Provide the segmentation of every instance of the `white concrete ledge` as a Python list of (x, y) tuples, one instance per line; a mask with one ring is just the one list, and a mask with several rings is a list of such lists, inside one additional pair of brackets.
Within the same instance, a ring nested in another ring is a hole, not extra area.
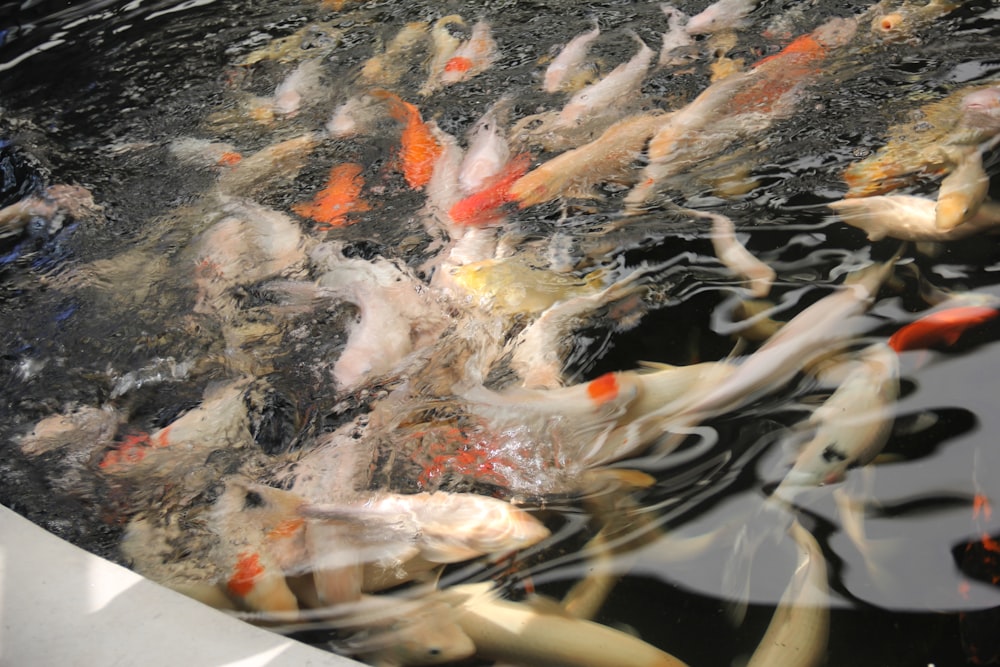
[(0, 665), (74, 665), (79, 666), (142, 665), (146, 667), (220, 667), (226, 665), (245, 667), (350, 667), (361, 663), (313, 648), (237, 620), (150, 581), (122, 567), (88, 553), (44, 531), (7, 508), (0, 506)]

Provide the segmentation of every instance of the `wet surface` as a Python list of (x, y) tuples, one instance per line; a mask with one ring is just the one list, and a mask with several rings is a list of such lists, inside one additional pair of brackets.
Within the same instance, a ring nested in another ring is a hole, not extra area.
[[(57, 182), (84, 185), (102, 208), (100, 218), (0, 239), (0, 373), (0, 501), (61, 537), (118, 562), (127, 561), (118, 547), (127, 521), (150, 506), (182, 502), (170, 487), (174, 471), (124, 479), (102, 474), (108, 452), (171, 423), (201, 403), (204, 390), (233, 377), (232, 346), (220, 321), (196, 314), (200, 297), (191, 283), (196, 247), (219, 214), (208, 201), (220, 171), (186, 166), (169, 149), (173, 139), (190, 136), (230, 142), (246, 154), (323, 126), (335, 108), (358, 90), (357, 69), (406, 23), (454, 13), (491, 22), (500, 55), (489, 71), (423, 98), (415, 94), (427, 77), (423, 66), (407, 68), (395, 90), (460, 141), (492, 103), (509, 95), (512, 120), (563, 104), (538, 88), (544, 61), (596, 20), (604, 32), (590, 54), (602, 76), (636, 53), (630, 30), (656, 49), (668, 21), (656, 3), (420, 3), (362, 3), (338, 11), (314, 4), (217, 2), (0, 5), (0, 209)], [(854, 269), (893, 256), (899, 241), (867, 241), (864, 233), (832, 218), (826, 204), (844, 195), (843, 169), (880, 148), (890, 127), (913, 118), (916, 109), (962, 86), (998, 80), (1000, 19), (987, 1), (966, 3), (897, 44), (838, 53), (803, 90), (794, 114), (777, 120), (751, 141), (727, 147), (703, 171), (677, 179), (645, 213), (609, 235), (594, 232), (619, 219), (626, 190), (615, 184), (600, 185), (601, 199), (552, 202), (512, 213), (505, 228), (532, 252), (565, 243), (576, 258), (610, 246), (626, 266), (657, 265), (639, 326), (624, 327), (608, 316), (575, 333), (564, 377), (568, 385), (649, 361), (682, 365), (727, 358), (740, 328), (731, 311), (744, 296), (737, 280), (714, 256), (706, 221), (678, 215), (664, 201), (730, 216), (749, 251), (777, 271), (769, 315), (785, 321), (828, 294)], [(996, 392), (1000, 360), (1000, 323), (993, 320), (966, 332), (954, 344), (900, 353), (901, 389), (893, 429), (881, 464), (851, 471), (844, 482), (798, 492), (793, 515), (816, 537), (828, 562), (832, 614), (827, 665), (961, 665), (988, 640), (960, 615), (1000, 606), (995, 570), (977, 571), (981, 537), (1000, 533), (1000, 518), (976, 507), (976, 496), (999, 499)], [(678, 456), (639, 456), (615, 465), (649, 472), (657, 483), (628, 495), (633, 511), (616, 528), (638, 544), (615, 563), (623, 576), (594, 620), (637, 635), (692, 665), (727, 665), (753, 654), (795, 567), (795, 547), (765, 499), (787, 470), (787, 431), (827, 396), (801, 373), (787, 387), (707, 421), (704, 441), (692, 438)], [(343, 348), (356, 307), (341, 301), (281, 320), (282, 344), (262, 344), (251, 402), (253, 451), (215, 449), (197, 473), (205, 478), (191, 507), (206, 506), (222, 493), (211, 481), (250, 467), (260, 479), (279, 485), (268, 465), (311, 448), (318, 437), (367, 414), (396, 383), (378, 378), (356, 391), (337, 391), (329, 370)], [(440, 585), (495, 579), (516, 599), (530, 586), (558, 599), (590, 566), (579, 550), (600, 527), (584, 496), (555, 474), (538, 487), (516, 489), (499, 462), (441, 460), (412, 446), (377, 452), (368, 486), (413, 493), (429, 487), (514, 498), (536, 513), (554, 534), (510, 565), (475, 562), (446, 569)], [(391, 157), (397, 136), (322, 139), (298, 175), (251, 191), (256, 202), (286, 213), (321, 187), (333, 162), (358, 162), (367, 183), (379, 183), (352, 224), (331, 234), (347, 242), (346, 257), (395, 259), (417, 273), (436, 251), (419, 218), (425, 196), (408, 188)], [(927, 309), (921, 288), (1000, 295), (1000, 247), (986, 235), (926, 248), (911, 245), (867, 318), (869, 340), (882, 340)], [(248, 98), (269, 95), (296, 64), (267, 60), (240, 67), (247, 55), (314, 22), (319, 25), (303, 53), (321, 53), (324, 87), (295, 117), (269, 126), (246, 121)], [(789, 40), (765, 36), (765, 27), (781, 26), (793, 36), (813, 29), (829, 16), (854, 17), (866, 3), (818, 1), (798, 15), (794, 3), (763, 2), (725, 55), (749, 65), (778, 51)], [(81, 406), (113, 405), (125, 415), (105, 445), (27, 457), (16, 444), (40, 419)], [(710, 41), (698, 38), (693, 64), (650, 71), (631, 109), (678, 108), (709, 86)], [(723, 577), (741, 546), (734, 522), (754, 544), (747, 618), (734, 626)], [(230, 292), (241, 319), (266, 323), (277, 298), (263, 279), (238, 285)], [(832, 491), (839, 487), (858, 500), (865, 538), (851, 539)], [(425, 408), (434, 429), (459, 424), (465, 439), (479, 432), (437, 405)], [(746, 193), (722, 196), (713, 185), (741, 178), (741, 165), (749, 165), (754, 184)], [(81, 268), (108, 261), (111, 286), (82, 283)], [(689, 554), (677, 546), (685, 537), (722, 534), (712, 549)], [(906, 192), (934, 197), (938, 181), (925, 177), (908, 184)], [(509, 368), (497, 363), (486, 384), (499, 389), (512, 380)], [(996, 198), (1000, 153), (983, 156)], [(680, 2), (678, 8), (693, 15), (708, 3)], [(301, 638), (324, 646), (332, 636), (315, 632)], [(535, 148), (534, 164), (562, 152)], [(304, 233), (317, 234), (310, 221), (297, 219)]]

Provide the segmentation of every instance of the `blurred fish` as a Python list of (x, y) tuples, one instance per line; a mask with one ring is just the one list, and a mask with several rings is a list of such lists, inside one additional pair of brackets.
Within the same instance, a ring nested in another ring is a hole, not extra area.
[(757, 6), (760, 0), (719, 0), (699, 13), (691, 17), (687, 23), (686, 31), (689, 35), (706, 34), (724, 30), (744, 27), (749, 23), (748, 16)]
[(462, 199), (454, 204), (449, 211), (450, 218), (458, 225), (482, 225), (496, 222), (504, 217), (502, 206), (514, 200), (510, 190), (516, 181), (524, 175), (530, 164), (530, 156), (524, 153), (512, 159), (494, 176), (486, 181), (481, 190)]
[(709, 218), (712, 222), (712, 243), (718, 258), (735, 273), (745, 278), (745, 283), (752, 295), (759, 298), (767, 295), (776, 276), (776, 271), (755, 257), (737, 240), (732, 220), (724, 215), (692, 211), (694, 215)]
[(869, 240), (875, 241), (888, 237), (906, 241), (950, 241), (990, 232), (1000, 226), (1000, 204), (988, 201), (981, 204), (974, 215), (968, 220), (951, 229), (945, 230), (937, 226), (936, 201), (927, 198), (909, 195), (890, 194), (838, 200), (828, 204), (844, 222), (867, 232)]
[(472, 27), (470, 37), (455, 50), (451, 58), (446, 62), (440, 77), (441, 84), (450, 85), (467, 80), (489, 69), (497, 58), (497, 46), (492, 36), (492, 31), (489, 24), (485, 21), (479, 20)]
[(989, 188), (990, 180), (983, 167), (982, 154), (979, 150), (974, 149), (957, 159), (955, 168), (942, 180), (935, 208), (935, 223), (938, 228), (947, 231), (972, 218), (986, 198)]
[(96, 220), (101, 208), (95, 204), (93, 197), (89, 191), (81, 186), (59, 184), (48, 186), (41, 194), (28, 196), (12, 204), (0, 209), (0, 239), (18, 236), (26, 231), (30, 234), (47, 236), (58, 232), (68, 220)]
[(555, 93), (565, 88), (578, 74), (592, 42), (600, 36), (600, 29), (595, 20), (594, 28), (590, 31), (578, 35), (565, 45), (546, 70), (543, 81), (543, 88), (546, 92)]
[(671, 5), (665, 3), (660, 5), (661, 9), (668, 18), (668, 32), (663, 33), (661, 49), (658, 60), (658, 66), (662, 67), (685, 63), (687, 59), (679, 55), (681, 49), (693, 43), (689, 33), (686, 28), (688, 16)]
[(361, 83), (368, 87), (391, 87), (398, 83), (405, 73), (414, 66), (415, 56), (427, 40), (428, 26), (423, 22), (411, 22), (402, 27), (381, 53), (371, 57), (363, 64), (359, 77)]
[(428, 125), (422, 120), (420, 112), (413, 104), (404, 101), (394, 94), (383, 90), (374, 90), (371, 94), (387, 101), (392, 118), (404, 124), (400, 140), (399, 159), (404, 177), (409, 186), (414, 189), (420, 189), (430, 181), (435, 163), (440, 156), (442, 149)]
[(468, 194), (480, 191), (488, 180), (499, 174), (509, 160), (510, 150), (501, 123), (499, 106), (504, 105), (503, 100), (485, 113), (475, 125), (469, 136), (468, 149), (460, 166), (459, 182), (464, 192)]
[(445, 67), (462, 43), (461, 39), (455, 34), (468, 29), (461, 15), (448, 15), (437, 20), (431, 28), (432, 55), (428, 63), (428, 79), (419, 91), (422, 96), (430, 95), (442, 87), (441, 78), (445, 71)]
[(354, 163), (347, 163), (334, 166), (331, 170), (324, 188), (317, 193), (312, 201), (293, 205), (292, 210), (297, 214), (320, 223), (319, 230), (326, 230), (351, 224), (347, 218), (347, 214), (368, 211), (371, 207), (359, 197), (365, 183), (361, 175), (362, 165)]
[(940, 344), (950, 345), (955, 343), (965, 331), (995, 318), (1000, 312), (997, 308), (985, 306), (971, 305), (940, 310), (926, 315), (896, 331), (889, 339), (888, 345), (897, 352), (918, 349), (923, 349)]

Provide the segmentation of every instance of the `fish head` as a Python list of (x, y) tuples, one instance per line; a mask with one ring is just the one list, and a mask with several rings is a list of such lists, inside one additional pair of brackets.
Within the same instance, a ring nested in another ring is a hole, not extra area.
[(962, 99), (961, 106), (963, 117), (963, 124), (971, 127), (1000, 132), (1000, 87), (991, 87), (971, 92)]

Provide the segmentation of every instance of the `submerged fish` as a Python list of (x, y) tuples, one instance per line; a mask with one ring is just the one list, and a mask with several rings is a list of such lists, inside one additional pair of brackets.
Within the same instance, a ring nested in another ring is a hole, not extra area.
[(322, 230), (351, 224), (347, 218), (347, 214), (368, 211), (371, 207), (360, 196), (364, 183), (361, 173), (362, 165), (354, 163), (348, 163), (333, 166), (329, 173), (326, 184), (315, 196), (312, 201), (292, 205), (293, 212), (320, 223)]
[(401, 99), (396, 95), (387, 91), (378, 90), (372, 92), (373, 95), (387, 101), (390, 113), (394, 119), (404, 124), (401, 136), (399, 153), (400, 167), (407, 183), (411, 188), (418, 189), (423, 187), (430, 181), (435, 163), (440, 156), (442, 149), (428, 125), (424, 122), (417, 107)]
[(897, 352), (925, 348), (941, 344), (952, 345), (968, 330), (993, 319), (1000, 314), (1000, 310), (992, 307), (971, 305), (940, 310), (926, 315), (896, 331), (889, 339), (888, 345)]
[(546, 92), (554, 93), (559, 91), (575, 78), (586, 56), (591, 44), (600, 34), (600, 27), (595, 23), (594, 28), (590, 31), (578, 35), (565, 45), (556, 58), (551, 62), (546, 70), (543, 81), (543, 88)]

